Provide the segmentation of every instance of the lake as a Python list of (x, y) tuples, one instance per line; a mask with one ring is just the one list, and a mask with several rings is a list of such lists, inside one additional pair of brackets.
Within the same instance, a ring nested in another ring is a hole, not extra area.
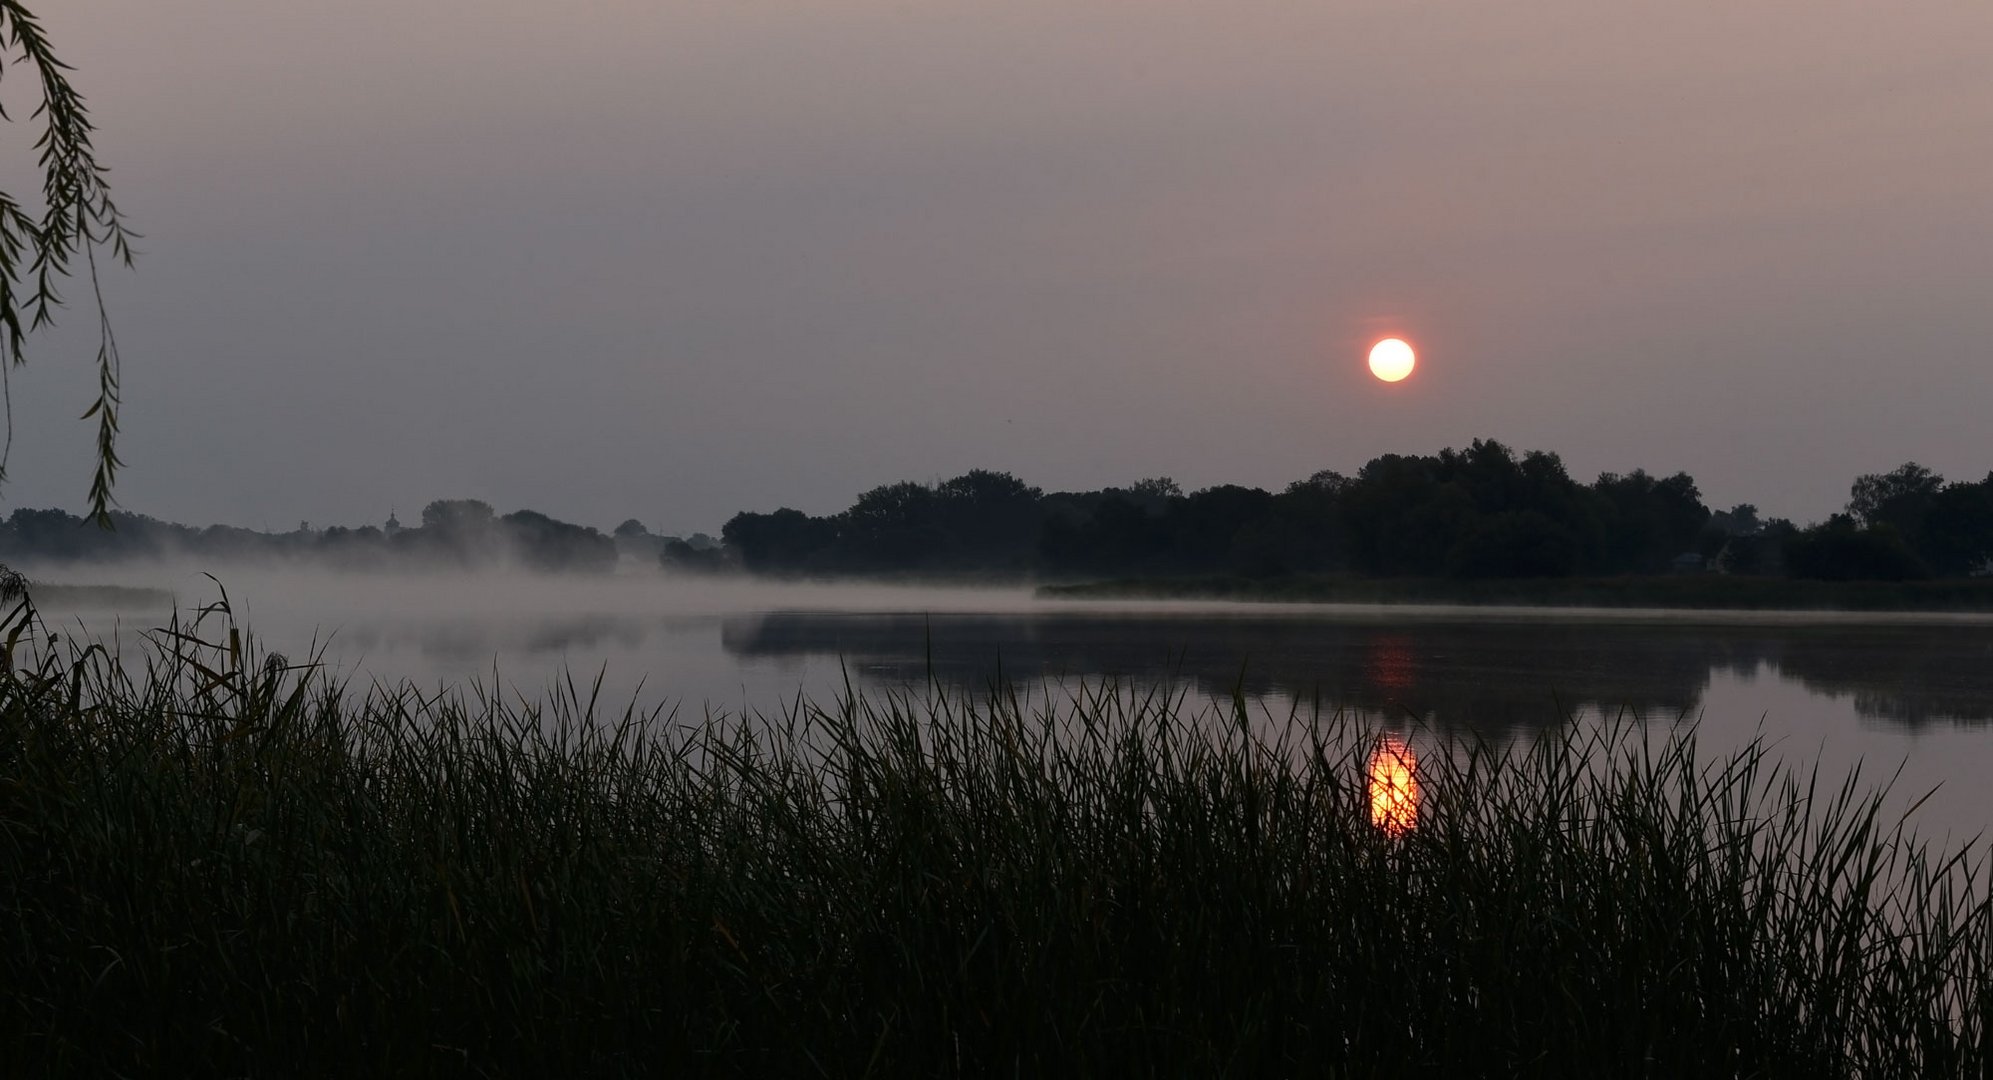
[[(823, 702), (851, 687), (981, 692), (1000, 678), (1056, 700), (1077, 686), (1110, 680), (1134, 692), (1162, 686), (1226, 708), (1240, 694), (1264, 724), (1302, 712), (1350, 710), (1419, 742), (1474, 736), (1502, 742), (1623, 714), (1650, 726), (1696, 722), (1708, 751), (1732, 748), (1762, 732), (1782, 756), (1837, 778), (1855, 763), (1877, 782), (1901, 768), (1894, 802), (1904, 805), (1938, 787), (1916, 818), (1924, 832), (1963, 838), (1993, 826), (1993, 789), (1982, 780), (1993, 763), (1993, 617), (1636, 611), (1134, 602), (1082, 603), (1035, 600), (1028, 591), (672, 580), (645, 574), (602, 578), (328, 576), (242, 571), (224, 575), (231, 605), (262, 646), (296, 659), (318, 654), (339, 677), (446, 687), (475, 680), (534, 698), (565, 671), (584, 684), (600, 676), (607, 702), (677, 705), (680, 715), (777, 711), (800, 696)], [(216, 583), (184, 569), (43, 572), (40, 579), (142, 585), (171, 590), (182, 610), (218, 598)], [(151, 610), (47, 610), (51, 625), (132, 648), (138, 633), (167, 619), (166, 604)]]

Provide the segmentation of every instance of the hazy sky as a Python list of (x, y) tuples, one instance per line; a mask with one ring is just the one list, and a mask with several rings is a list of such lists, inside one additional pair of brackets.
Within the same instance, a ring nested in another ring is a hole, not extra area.
[[(1581, 480), (1607, 469), (1689, 470), (1713, 505), (1744, 501), (1805, 521), (1839, 507), (1852, 476), (1915, 459), (1959, 479), (1993, 470), (1993, 80), (1993, 4), (1545, 0), (1522, 4), (1383, 2), (668, 3), (656, 0), (37, 0), (49, 32), (93, 107), (114, 190), (144, 238), (141, 265), (106, 280), (126, 363), (124, 506), (183, 522), (363, 524), (439, 497), (475, 497), (606, 527), (632, 515), (669, 531), (716, 530), (736, 509), (834, 511), (874, 484), (995, 467), (1056, 490), (1172, 475), (1189, 488), (1230, 481), (1276, 488), (1311, 472), (1488, 437), (1559, 452)], [(16, 374), (14, 472), (0, 506), (81, 506), (89, 469), (90, 337), (81, 311)], [(1385, 388), (1362, 370), (1363, 347), (1391, 331), (1419, 346), (1422, 367), (1409, 383)], [(33, 131), (19, 121), (1, 134), (0, 182), (21, 189)]]

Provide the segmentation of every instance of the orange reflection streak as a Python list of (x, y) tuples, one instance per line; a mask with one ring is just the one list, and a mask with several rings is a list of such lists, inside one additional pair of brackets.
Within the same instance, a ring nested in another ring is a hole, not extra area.
[(1394, 838), (1415, 827), (1420, 797), (1416, 772), (1416, 755), (1404, 740), (1394, 735), (1386, 735), (1381, 738), (1368, 763), (1368, 782), (1372, 824)]
[(1417, 671), (1417, 659), (1410, 641), (1406, 636), (1395, 634), (1381, 635), (1370, 642), (1366, 659), (1366, 673), (1377, 686), (1395, 695), (1412, 689), (1416, 681)]

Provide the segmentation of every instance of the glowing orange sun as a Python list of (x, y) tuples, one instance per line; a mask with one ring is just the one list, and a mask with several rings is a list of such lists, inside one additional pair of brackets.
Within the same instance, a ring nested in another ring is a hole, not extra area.
[(1396, 338), (1387, 338), (1376, 343), (1371, 349), (1368, 359), (1369, 368), (1375, 377), (1386, 382), (1398, 382), (1409, 376), (1417, 363), (1413, 349), (1403, 340)]

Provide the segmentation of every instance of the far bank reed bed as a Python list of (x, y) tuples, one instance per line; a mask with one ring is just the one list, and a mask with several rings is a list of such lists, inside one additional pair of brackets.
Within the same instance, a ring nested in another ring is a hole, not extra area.
[(1280, 724), (1099, 685), (1060, 700), (1002, 690), (966, 700), (935, 689), (798, 703), (778, 716), (697, 718), (601, 709), (587, 686), (567, 681), (538, 702), (401, 687), (354, 689), (268, 656), (213, 618), (160, 636), (142, 677), (94, 652), (42, 645), (0, 683), (0, 1063), (7, 1075), (1165, 1075), (1965, 1076), (1985, 1070), (1989, 920), (1980, 856), (1923, 846), (1858, 783), (1828, 784), (1776, 764), (1760, 744), (1705, 762), (1689, 733), (1654, 742), (1635, 727), (1566, 727), (1511, 752), (1463, 746), (1421, 758), (1416, 826), (1376, 827), (1365, 774), (1379, 734), (1346, 715), (1295, 715)]

